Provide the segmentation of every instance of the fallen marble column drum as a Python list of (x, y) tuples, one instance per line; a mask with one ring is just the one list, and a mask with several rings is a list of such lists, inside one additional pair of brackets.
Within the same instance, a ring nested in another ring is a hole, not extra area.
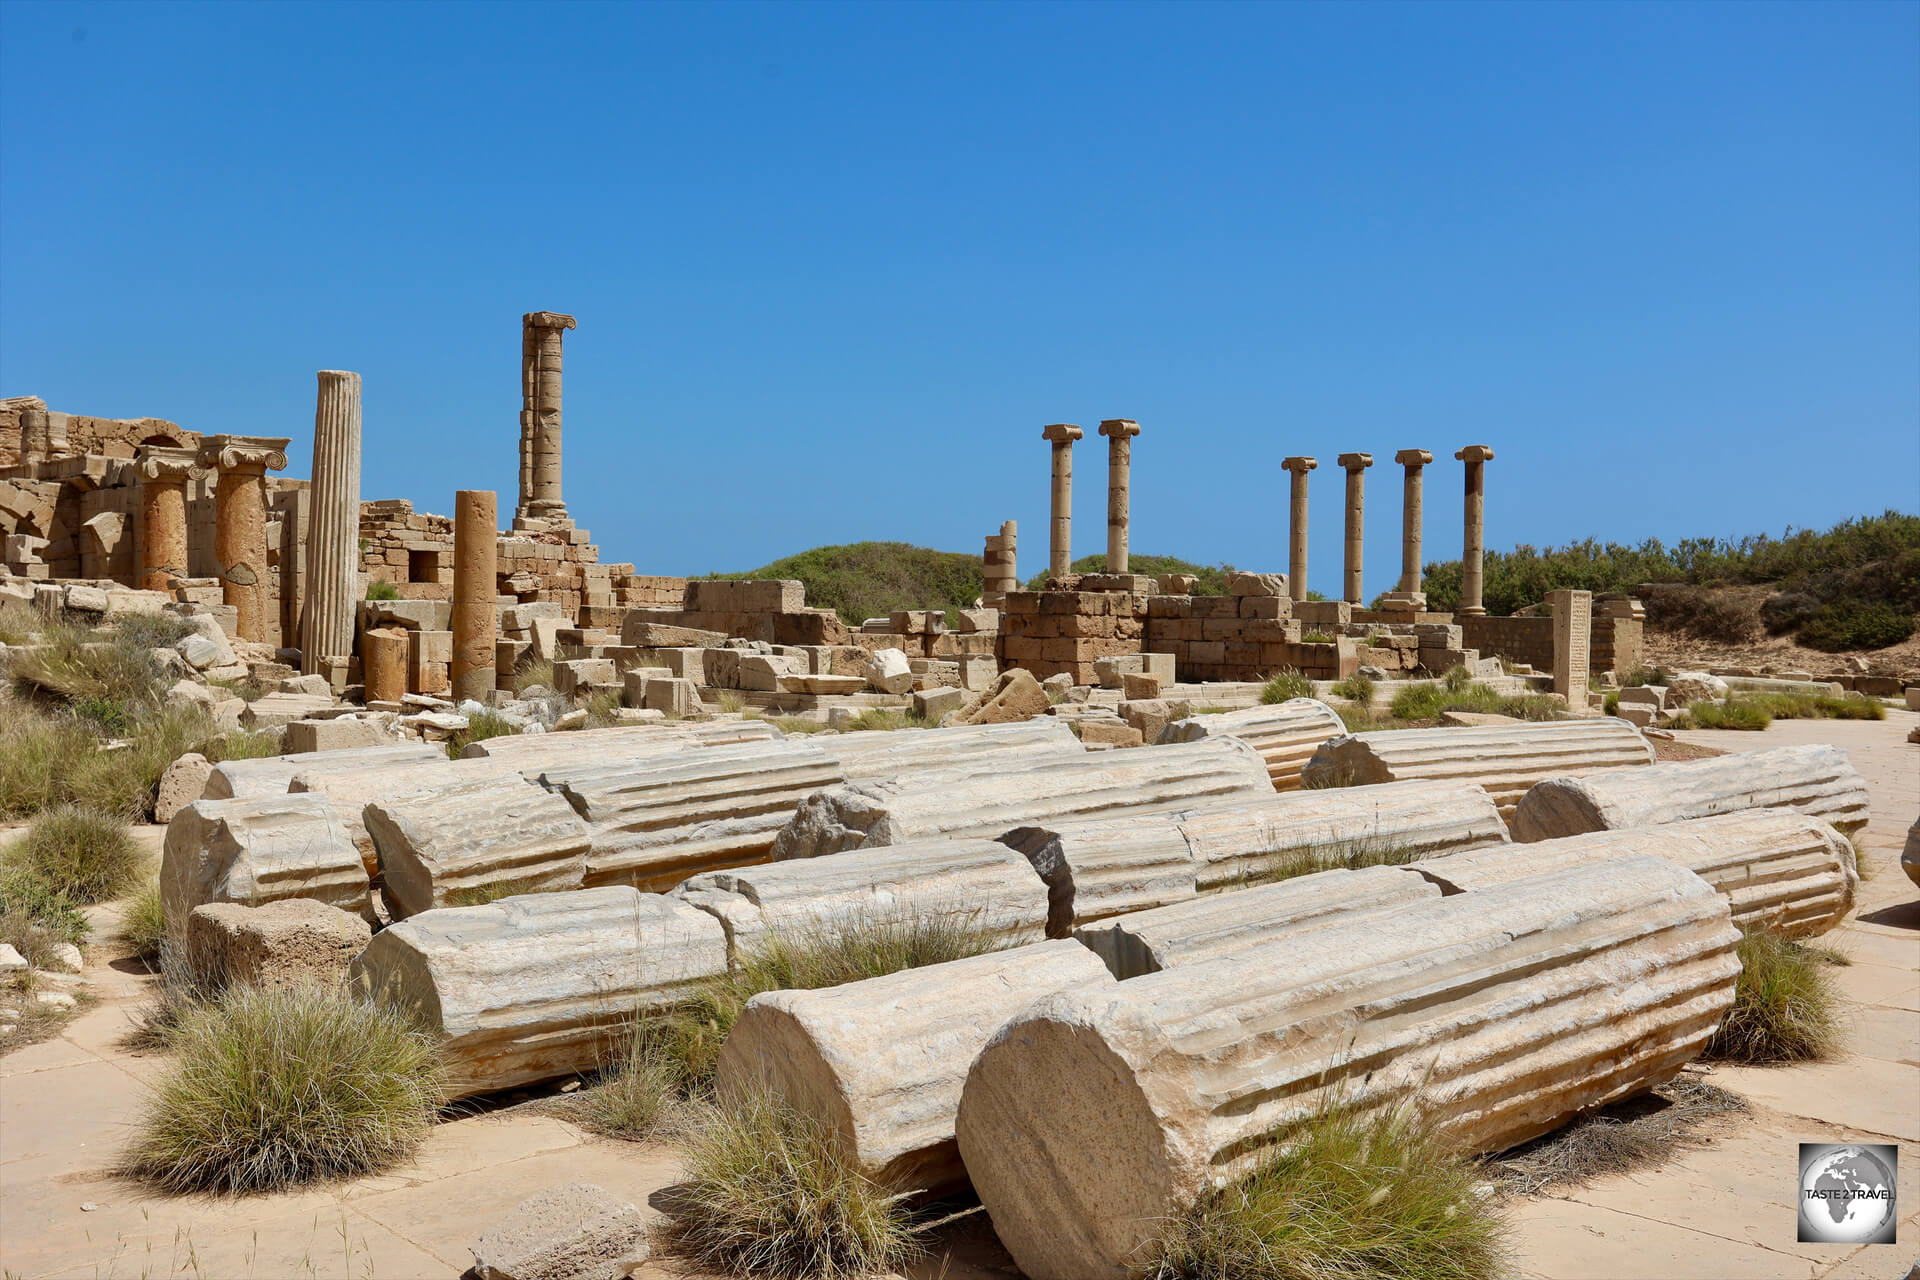
[(722, 1098), (762, 1089), (829, 1128), (866, 1175), (898, 1191), (950, 1191), (964, 1186), (967, 1177), (955, 1143), (955, 1122), (967, 1069), (992, 1034), (1035, 1001), (1081, 984), (1111, 985), (1112, 980), (1098, 958), (1072, 941), (1056, 939), (824, 989), (768, 992), (751, 998), (717, 1060), (716, 1087)]
[(733, 961), (774, 935), (797, 941), (854, 927), (905, 928), (944, 924), (1005, 946), (1044, 939), (1047, 925), (1047, 887), (1023, 857), (995, 841), (972, 839), (913, 843), (706, 873), (688, 879), (669, 894), (714, 916), (725, 928)]
[(1473, 782), (1487, 789), (1503, 817), (1511, 822), (1515, 807), (1529, 788), (1547, 778), (1654, 764), (1653, 748), (1634, 726), (1618, 718), (1600, 717), (1583, 720), (1521, 723), (1477, 728), (1448, 728), (1376, 731), (1340, 737), (1321, 745), (1302, 771), (1305, 787), (1345, 787), (1421, 778)]
[(1424, 1109), (1444, 1136), (1470, 1151), (1497, 1151), (1547, 1132), (1575, 1116), (1661, 1084), (1699, 1053), (1734, 1000), (1737, 932), (1726, 900), (1697, 875), (1657, 858), (1636, 858), (1527, 878), (1477, 893), (1442, 898), (1103, 987), (1078, 987), (1040, 1001), (997, 1032), (969, 1070), (955, 1129), (962, 1159), (1001, 1241), (1032, 1280), (1089, 1280), (1136, 1275), (1160, 1229), (1220, 1180), (1239, 1176), (1286, 1143), (1290, 1129), (1332, 1104), (1367, 1110), (1409, 1103)]
[(1348, 733), (1344, 722), (1329, 705), (1310, 698), (1293, 698), (1280, 703), (1181, 719), (1168, 724), (1157, 740), (1162, 744), (1197, 741), (1220, 735), (1238, 737), (1253, 746), (1265, 761), (1273, 787), (1280, 791), (1299, 789), (1303, 765), (1323, 743)]
[(445, 748), (421, 743), (401, 743), (221, 762), (214, 766), (201, 797), (205, 799), (253, 799), (288, 793), (293, 779), (303, 773), (315, 776), (325, 772), (358, 770), (370, 766), (407, 764), (447, 760)]
[(1658, 764), (1646, 769), (1611, 771), (1584, 777), (1555, 777), (1538, 782), (1520, 799), (1513, 816), (1514, 838), (1527, 842), (1598, 831), (1655, 825), (1740, 811), (1773, 808), (1792, 809), (1826, 821), (1848, 835), (1867, 824), (1870, 800), (1864, 779), (1853, 769), (1843, 748), (1817, 744), (1735, 753), (1706, 759)]
[(1635, 856), (1657, 856), (1693, 871), (1729, 899), (1734, 921), (1743, 927), (1770, 927), (1797, 938), (1825, 933), (1841, 924), (1855, 904), (1859, 881), (1853, 844), (1824, 820), (1787, 810), (1761, 809), (1650, 827), (1608, 831), (1462, 853), (1414, 863), (1409, 869), (1427, 876), (1448, 893), (1473, 892), (1530, 875)]
[(585, 877), (587, 885), (626, 884), (652, 891), (664, 891), (700, 872), (766, 862), (775, 840), (805, 799), (843, 781), (841, 766), (819, 748), (801, 741), (728, 745), (631, 759), (608, 766), (580, 763), (550, 769), (540, 775), (542, 784), (564, 796), (593, 833)]
[(383, 762), (348, 768), (343, 766), (296, 774), (290, 785), (292, 794), (316, 794), (326, 797), (333, 805), (343, 827), (361, 855), (369, 876), (378, 875), (378, 853), (364, 819), (368, 805), (428, 794), (481, 780), (516, 776), (509, 768), (491, 760), (449, 761), (443, 751), (430, 760)]
[(772, 846), (776, 861), (940, 837), (997, 836), (1018, 826), (1054, 820), (1159, 812), (1204, 802), (1272, 794), (1263, 762), (1252, 748), (1237, 739), (1224, 737), (1197, 743), (1075, 755), (1045, 755), (981, 761), (976, 769), (929, 770), (832, 787), (809, 797)]
[(438, 907), (464, 905), (463, 896), (496, 897), (581, 888), (592, 834), (565, 799), (516, 775), (457, 783), (409, 797), (368, 803), (362, 817), (378, 854), (382, 897), (395, 920)]
[(618, 885), (599, 888), (509, 897), (487, 905), (429, 910), (381, 931), (354, 962), (349, 976), (357, 987), (382, 1003), (414, 1012), (443, 1039), (449, 1099), (498, 1090), (605, 1065), (625, 1023), (683, 1000), (698, 983), (726, 971), (726, 944), (719, 922), (682, 902)]
[(759, 718), (706, 722), (688, 722), (499, 736), (470, 743), (463, 750), (462, 759), (490, 758), (531, 773), (580, 761), (612, 761), (635, 755), (761, 741), (781, 742), (786, 737), (778, 727)]
[(1049, 937), (1068, 937), (1076, 925), (1255, 885), (1307, 862), (1317, 868), (1348, 866), (1378, 859), (1402, 862), (1508, 842), (1507, 828), (1484, 789), (1466, 782), (1413, 781), (1368, 787), (1287, 792), (1151, 815), (1017, 828), (997, 838), (1026, 855), (1052, 889)]
[(841, 764), (848, 782), (890, 777), (925, 769), (1020, 767), (1015, 759), (1039, 756), (1085, 756), (1085, 747), (1066, 722), (1050, 716), (1015, 723), (897, 731), (871, 731), (818, 735), (810, 741)]
[(373, 921), (368, 872), (332, 806), (323, 797), (282, 794), (255, 799), (199, 800), (180, 809), (166, 829), (160, 878), (163, 913), (169, 931), (183, 932), (193, 907), (226, 902), (255, 906), (290, 898), (310, 898)]
[(1312, 929), (1359, 918), (1400, 914), (1406, 907), (1442, 897), (1441, 887), (1404, 867), (1375, 866), (1356, 870), (1327, 870), (1229, 894), (1218, 894), (1103, 920), (1075, 930), (1073, 937), (1098, 955), (1117, 979), (1130, 979), (1180, 965), (1211, 960), (1278, 939), (1300, 936)]

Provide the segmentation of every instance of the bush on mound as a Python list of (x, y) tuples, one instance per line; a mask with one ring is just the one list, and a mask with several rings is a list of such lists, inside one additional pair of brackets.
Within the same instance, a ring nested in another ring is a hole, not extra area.
[(125, 1171), (168, 1192), (262, 1192), (299, 1184), (377, 1173), (408, 1157), (427, 1134), (440, 1101), (437, 1049), (427, 1034), (399, 1012), (378, 1008), (331, 987), (237, 988), (186, 1014), (174, 1039), (177, 1057), (170, 1073), (156, 1086), (134, 1131)]

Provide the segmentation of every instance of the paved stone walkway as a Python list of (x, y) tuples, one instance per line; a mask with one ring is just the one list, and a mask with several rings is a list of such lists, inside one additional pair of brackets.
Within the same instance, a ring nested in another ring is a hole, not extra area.
[[(1915, 714), (1894, 712), (1886, 722), (1781, 722), (1763, 734), (1689, 732), (1684, 737), (1735, 750), (1817, 740), (1845, 746), (1873, 789), (1873, 816), (1863, 844), (1876, 874), (1865, 886), (1859, 916), (1826, 940), (1851, 953), (1856, 963), (1834, 972), (1852, 1004), (1851, 1052), (1842, 1062), (1790, 1069), (1720, 1069), (1712, 1078), (1752, 1100), (1756, 1115), (1655, 1172), (1603, 1179), (1566, 1195), (1523, 1201), (1513, 1213), (1520, 1274), (1545, 1280), (1789, 1277), (1877, 1280), (1902, 1275), (1920, 1254), (1920, 895), (1896, 866), (1905, 830), (1920, 810), (1920, 748), (1903, 742)], [(466, 1247), (518, 1201), (547, 1186), (585, 1178), (647, 1207), (678, 1174), (672, 1151), (599, 1139), (557, 1118), (521, 1110), (471, 1116), (438, 1126), (413, 1166), (397, 1174), (324, 1189), (234, 1201), (155, 1196), (111, 1173), (144, 1085), (165, 1068), (165, 1058), (132, 1055), (118, 1045), (149, 978), (92, 961), (87, 972), (103, 1001), (54, 1040), (0, 1057), (0, 1270), (7, 1278), (195, 1276), (230, 1280), (360, 1276), (391, 1280), (457, 1276), (472, 1263)], [(1796, 1143), (1845, 1137), (1900, 1142), (1904, 1189), (1897, 1246), (1820, 1246), (1795, 1243)], [(986, 1231), (961, 1229), (912, 1280), (983, 1280), (1015, 1274)], [(642, 1273), (658, 1280), (699, 1275), (663, 1261)]]

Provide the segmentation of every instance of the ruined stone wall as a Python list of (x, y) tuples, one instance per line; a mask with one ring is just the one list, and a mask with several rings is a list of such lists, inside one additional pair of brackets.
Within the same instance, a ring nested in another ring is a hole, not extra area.
[[(0, 468), (67, 457), (94, 455), (117, 459), (131, 459), (141, 442), (193, 447), (199, 445), (201, 435), (162, 418), (118, 420), (49, 410), (41, 397), (27, 396), (0, 399)], [(44, 414), (41, 439), (28, 439), (27, 420)]]
[(1147, 631), (1148, 597), (1121, 590), (1081, 590), (1077, 591), (1017, 591), (1005, 593), (1001, 620), (1000, 651), (1003, 666), (1024, 668), (1040, 679), (1065, 672), (1079, 685), (1099, 682), (1092, 664), (1101, 658), (1142, 652)]
[[(726, 580), (685, 581), (681, 605), (641, 606), (637, 610), (648, 622), (715, 632), (780, 645), (840, 645), (856, 643), (851, 632), (832, 610), (807, 608), (803, 583), (793, 580), (732, 581)], [(672, 579), (641, 579), (636, 593), (670, 594)]]

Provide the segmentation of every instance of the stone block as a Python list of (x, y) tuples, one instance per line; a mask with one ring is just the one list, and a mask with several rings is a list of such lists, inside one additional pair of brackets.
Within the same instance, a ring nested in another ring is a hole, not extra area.
[(370, 941), (373, 933), (367, 920), (310, 898), (290, 898), (254, 906), (231, 903), (209, 903), (193, 908), (186, 921), (185, 940), (188, 965), (199, 980), (215, 988), (229, 983), (273, 988), (314, 983), (332, 986), (345, 978), (352, 960)]
[(698, 688), (691, 681), (680, 678), (648, 679), (644, 693), (646, 708), (660, 711), (671, 718), (683, 718), (703, 713), (705, 709), (699, 697)]
[(343, 716), (329, 719), (306, 719), (291, 721), (285, 727), (284, 747), (287, 754), (301, 754), (379, 746), (393, 743), (396, 739), (375, 719)]
[(887, 693), (904, 694), (912, 691), (914, 680), (910, 664), (905, 653), (897, 648), (886, 648), (874, 653), (870, 659), (866, 675), (869, 682), (876, 690)]
[(472, 1247), (475, 1280), (603, 1280), (624, 1275), (651, 1256), (640, 1209), (592, 1184), (578, 1182), (545, 1190), (518, 1204)]
[(779, 655), (745, 655), (740, 659), (737, 679), (739, 688), (744, 690), (771, 692), (780, 690), (782, 677), (809, 675), (809, 663), (805, 657), (791, 657)]
[(553, 662), (555, 691), (566, 696), (585, 695), (588, 685), (614, 682), (617, 678), (615, 665), (610, 659), (596, 658), (581, 658)]
[(154, 823), (164, 825), (170, 823), (181, 809), (200, 798), (212, 773), (213, 765), (201, 753), (187, 753), (174, 760), (162, 774), (158, 783), (154, 808)]
[(284, 898), (311, 898), (371, 919), (368, 874), (360, 854), (328, 801), (321, 796), (280, 794), (256, 800), (199, 800), (182, 808), (169, 823), (164, 843), (160, 881), (164, 912), (171, 927), (182, 928), (192, 908), (211, 902), (234, 902), (253, 907)]
[(1000, 630), (1000, 614), (997, 609), (981, 608), (958, 611), (958, 631), (969, 634), (994, 634)]
[(1141, 672), (1128, 672), (1122, 678), (1123, 697), (1129, 700), (1150, 700), (1160, 698), (1162, 690), (1162, 682), (1158, 675)]
[(1126, 748), (1142, 746), (1145, 740), (1141, 730), (1120, 720), (1101, 717), (1088, 717), (1078, 721), (1079, 737), (1090, 748)]
[(938, 687), (914, 693), (911, 699), (911, 705), (915, 714), (936, 723), (949, 712), (959, 709), (967, 700), (966, 693), (960, 688)]

